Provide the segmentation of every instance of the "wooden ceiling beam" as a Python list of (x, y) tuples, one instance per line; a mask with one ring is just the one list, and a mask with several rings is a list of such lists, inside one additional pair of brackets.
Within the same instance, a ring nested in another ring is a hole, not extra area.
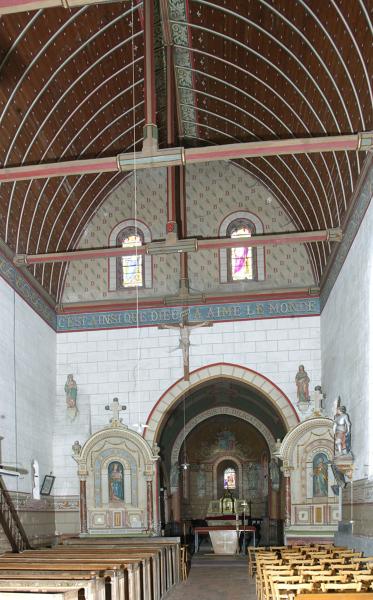
[[(171, 245), (168, 240), (152, 242), (136, 249), (137, 254), (142, 254), (184, 253), (195, 250), (224, 249), (235, 247), (250, 247), (274, 245), (299, 244), (327, 241), (332, 242), (339, 242), (342, 238), (342, 232), (339, 228), (315, 231), (290, 232), (235, 238), (189, 239), (177, 240), (175, 244)], [(35, 255), (18, 254), (14, 256), (13, 261), (18, 267), (27, 265), (60, 262), (67, 262), (133, 255), (134, 248), (112, 247), (95, 249), (77, 250), (68, 252), (39, 254)]]
[(8, 167), (0, 169), (0, 183), (36, 179), (68, 176), (120, 171), (131, 171), (135, 169), (142, 169), (195, 164), (195, 163), (258, 157), (343, 151), (366, 151), (371, 150), (373, 143), (373, 132), (339, 136), (335, 136), (241, 143), (186, 149), (182, 147), (167, 149), (161, 149), (151, 152), (126, 153), (114, 157), (76, 160), (25, 166)]
[(41, 9), (56, 7), (62, 7), (68, 9), (86, 5), (90, 5), (103, 4), (107, 2), (107, 0), (0, 0), (0, 15), (22, 12), (35, 11)]

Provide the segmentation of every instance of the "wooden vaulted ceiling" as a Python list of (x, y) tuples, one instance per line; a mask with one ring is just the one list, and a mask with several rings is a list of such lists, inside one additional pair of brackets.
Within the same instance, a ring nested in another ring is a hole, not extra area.
[[(173, 46), (180, 144), (185, 146), (356, 133), (373, 129), (371, 78), (372, 74), (372, 24), (369, 0), (180, 0), (156, 1), (155, 48), (157, 108), (160, 147), (166, 143), (165, 30)], [(126, 1), (70, 9), (54, 8), (1, 16), (0, 21), (0, 159), (2, 167), (81, 158), (112, 156), (141, 146), (144, 121), (144, 46), (142, 2)], [(73, 249), (96, 209), (126, 175), (113, 173), (2, 183), (0, 189), (0, 236), (14, 252), (32, 254)], [(239, 162), (279, 200), (300, 230), (323, 229), (343, 225), (366, 154), (345, 152), (246, 159)], [(57, 263), (35, 267), (34, 274), (45, 289), (59, 301), (66, 267)], [(309, 248), (316, 275), (320, 279), (330, 254), (330, 243), (317, 243)]]

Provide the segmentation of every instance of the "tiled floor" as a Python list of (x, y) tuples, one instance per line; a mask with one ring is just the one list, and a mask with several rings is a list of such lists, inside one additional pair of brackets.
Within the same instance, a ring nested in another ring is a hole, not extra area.
[(248, 575), (247, 561), (247, 557), (237, 556), (221, 556), (205, 554), (198, 554), (192, 560), (192, 564), (189, 576), (186, 582), (181, 583), (168, 594), (165, 600), (255, 600), (255, 586), (254, 579), (250, 579)]

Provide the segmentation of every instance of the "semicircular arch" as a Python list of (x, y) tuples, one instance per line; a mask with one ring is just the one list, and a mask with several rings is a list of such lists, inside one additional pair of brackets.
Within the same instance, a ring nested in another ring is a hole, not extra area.
[(180, 431), (173, 445), (171, 453), (171, 464), (177, 462), (184, 438), (192, 432), (194, 428), (202, 422), (217, 415), (226, 415), (236, 417), (250, 424), (260, 432), (264, 438), (271, 452), (275, 446), (275, 438), (271, 432), (260, 420), (244, 411), (233, 407), (225, 406), (221, 407), (215, 407), (207, 410), (199, 414), (187, 422), (184, 430)]
[(290, 400), (286, 395), (276, 384), (260, 373), (241, 365), (226, 363), (215, 363), (196, 369), (190, 373), (189, 381), (181, 379), (167, 389), (153, 408), (147, 420), (147, 427), (143, 435), (150, 446), (159, 439), (160, 431), (165, 415), (169, 414), (171, 408), (178, 403), (182, 397), (191, 392), (198, 386), (203, 383), (221, 378), (235, 380), (257, 391), (264, 396), (280, 415), (285, 426), (288, 431), (299, 423), (299, 419), (295, 409)]

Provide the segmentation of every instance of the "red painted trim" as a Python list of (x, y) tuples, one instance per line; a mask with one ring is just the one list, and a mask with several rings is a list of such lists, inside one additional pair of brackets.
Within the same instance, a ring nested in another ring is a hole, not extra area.
[(287, 154), (298, 153), (325, 152), (329, 152), (341, 150), (357, 150), (357, 140), (348, 141), (344, 140), (340, 141), (336, 140), (332, 142), (304, 143), (288, 145), (272, 145), (268, 147), (261, 146), (257, 147), (253, 144), (248, 147), (240, 149), (242, 150), (234, 149), (230, 150), (216, 147), (211, 151), (199, 152), (194, 152), (194, 149), (185, 149), (185, 159), (186, 163), (191, 162), (243, 158), (251, 156), (267, 156), (276, 155), (282, 152)]
[[(207, 370), (212, 367), (217, 366), (226, 366), (243, 369), (248, 372), (257, 375), (261, 377), (269, 383), (276, 389), (280, 392), (289, 405), (296, 418), (297, 422), (301, 422), (293, 405), (288, 397), (281, 388), (263, 374), (239, 364), (222, 362), (205, 365), (192, 371), (191, 370), (191, 374), (199, 372), (203, 370)], [(163, 394), (160, 397), (152, 409), (148, 416), (147, 424), (149, 424), (153, 414), (164, 397), (175, 387), (185, 379), (182, 377), (177, 381), (167, 388)], [(192, 388), (193, 389), (204, 381), (199, 381), (201, 382), (196, 383)], [(251, 385), (245, 382), (243, 382), (249, 387)], [(220, 377), (226, 377), (224, 374)], [(279, 414), (282, 416), (281, 411)], [(286, 428), (286, 424), (284, 423), (284, 424)], [(168, 411), (169, 407), (166, 410)]]
[(88, 161), (88, 165), (84, 160), (81, 164), (76, 165), (76, 161), (71, 161), (71, 163), (65, 166), (55, 164), (50, 166), (50, 167), (43, 165), (32, 167), (29, 170), (19, 167), (15, 169), (0, 169), (0, 181), (4, 182), (9, 181), (14, 181), (38, 178), (45, 178), (57, 176), (61, 177), (69, 175), (75, 175), (91, 173), (111, 172), (118, 171), (118, 165), (115, 157), (104, 162), (92, 162)]

